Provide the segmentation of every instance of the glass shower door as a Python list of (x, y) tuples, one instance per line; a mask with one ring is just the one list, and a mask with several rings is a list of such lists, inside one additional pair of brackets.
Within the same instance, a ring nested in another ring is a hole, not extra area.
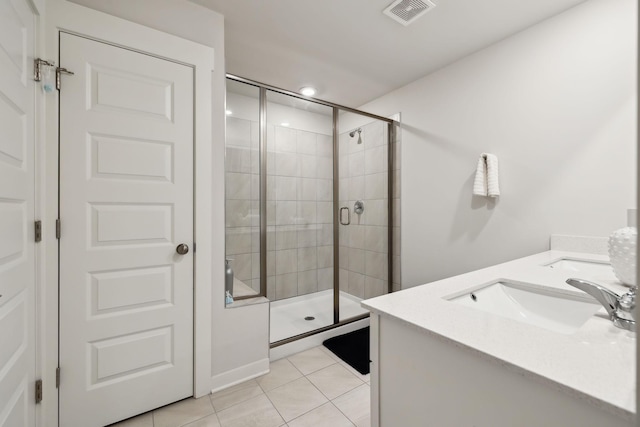
[(334, 290), (333, 203), (333, 108), (273, 91), (266, 90), (267, 162), (267, 296), (271, 302), (271, 343), (332, 325), (334, 320), (333, 294)]
[(339, 148), (338, 152), (339, 174), (339, 287), (340, 291), (339, 310), (339, 320), (343, 321), (367, 313), (360, 305), (361, 300), (379, 296), (389, 292), (390, 250), (390, 227), (389, 132), (389, 123), (352, 112), (341, 112), (339, 116)]

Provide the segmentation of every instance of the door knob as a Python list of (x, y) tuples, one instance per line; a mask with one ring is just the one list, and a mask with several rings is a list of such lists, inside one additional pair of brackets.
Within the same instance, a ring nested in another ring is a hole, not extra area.
[(181, 255), (184, 255), (188, 253), (189, 252), (189, 248), (188, 245), (183, 243), (184, 244), (179, 244), (176, 248), (176, 252)]

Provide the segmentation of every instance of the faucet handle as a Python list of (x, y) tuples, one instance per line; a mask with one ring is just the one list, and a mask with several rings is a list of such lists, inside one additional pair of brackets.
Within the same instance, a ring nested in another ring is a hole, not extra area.
[(622, 295), (619, 300), (619, 309), (622, 313), (622, 317), (629, 320), (634, 320), (634, 310), (636, 305), (635, 303), (636, 291), (636, 287), (633, 287), (630, 291)]

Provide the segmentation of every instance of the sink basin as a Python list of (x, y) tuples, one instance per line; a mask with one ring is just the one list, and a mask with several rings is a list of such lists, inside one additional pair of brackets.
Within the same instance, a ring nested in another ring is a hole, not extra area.
[(615, 280), (615, 276), (610, 264), (605, 262), (590, 261), (568, 258), (564, 258), (545, 265), (547, 267), (553, 269), (579, 273), (583, 275), (596, 276)]
[(576, 296), (559, 293), (523, 284), (518, 284), (505, 281), (500, 281), (481, 288), (477, 288), (465, 292), (464, 294), (447, 298), (454, 303), (515, 320), (552, 331), (565, 334), (571, 334), (578, 330), (586, 321), (603, 307), (589, 296)]

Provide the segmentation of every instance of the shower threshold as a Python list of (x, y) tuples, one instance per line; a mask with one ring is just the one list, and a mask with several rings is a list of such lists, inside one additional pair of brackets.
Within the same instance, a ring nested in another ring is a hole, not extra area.
[[(333, 325), (333, 289), (272, 302), (270, 308), (270, 341), (271, 343)], [(367, 314), (368, 310), (361, 307), (359, 303), (362, 299), (341, 291), (340, 296), (340, 321)]]

